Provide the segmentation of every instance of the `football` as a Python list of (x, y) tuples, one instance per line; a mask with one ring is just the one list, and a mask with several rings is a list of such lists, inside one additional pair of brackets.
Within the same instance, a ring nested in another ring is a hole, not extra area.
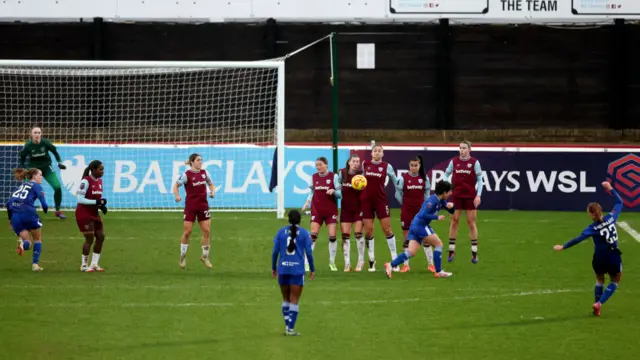
[(367, 184), (367, 180), (365, 176), (361, 175), (356, 175), (351, 179), (352, 188), (356, 190), (362, 190), (366, 188)]

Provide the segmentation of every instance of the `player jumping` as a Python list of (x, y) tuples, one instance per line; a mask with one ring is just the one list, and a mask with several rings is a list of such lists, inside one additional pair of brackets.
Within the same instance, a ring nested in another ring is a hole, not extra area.
[[(618, 235), (616, 225), (619, 216), (622, 210), (623, 202), (619, 195), (609, 182), (603, 182), (602, 185), (605, 189), (613, 194), (616, 200), (614, 207), (609, 214), (604, 215), (600, 204), (595, 202), (588, 205), (587, 212), (593, 221), (579, 236), (569, 241), (563, 245), (555, 245), (554, 250), (561, 251), (569, 248), (591, 237), (594, 243), (594, 253), (592, 263), (592, 267), (596, 275), (595, 296), (595, 302), (593, 305), (593, 315), (600, 316), (601, 307), (615, 292), (621, 279), (622, 273), (622, 265), (621, 252), (618, 247)], [(604, 289), (605, 274), (609, 274), (610, 282), (606, 289)]]
[(45, 214), (48, 208), (41, 185), (43, 178), (42, 173), (39, 169), (33, 168), (28, 170), (21, 168), (13, 170), (14, 178), (19, 181), (24, 181), (12, 194), (6, 205), (10, 223), (15, 233), (19, 236), (17, 250), (18, 255), (22, 256), (25, 250), (31, 249), (30, 233), (33, 238), (32, 270), (38, 272), (44, 270), (39, 265), (39, 259), (42, 251), (41, 230), (42, 224), (35, 208), (35, 199), (39, 200)]
[(456, 211), (451, 218), (449, 237), (449, 254), (448, 261), (451, 262), (455, 259), (455, 244), (459, 226), (459, 222), (463, 209), (466, 213), (466, 216), (470, 237), (472, 253), (472, 261), (474, 264), (478, 262), (477, 252), (478, 242), (478, 232), (476, 223), (477, 215), (477, 209), (481, 202), (481, 195), (483, 187), (482, 172), (479, 161), (470, 156), (471, 144), (469, 141), (462, 141), (459, 148), (460, 156), (452, 158), (445, 172), (445, 178), (448, 179), (452, 176), (453, 191), (452, 201), (455, 205)]
[[(422, 156), (416, 156), (411, 159), (409, 163), (409, 172), (403, 174), (398, 180), (395, 196), (397, 201), (401, 204), (401, 222), (404, 238), (403, 248), (406, 250), (409, 245), (409, 241), (407, 237), (410, 225), (415, 216), (420, 210), (423, 203), (430, 193), (431, 185), (424, 168)], [(435, 268), (433, 264), (433, 251), (431, 245), (424, 243), (424, 249), (428, 264), (428, 270), (435, 273)], [(401, 272), (406, 272), (410, 271), (408, 258), (404, 263)]]
[(452, 276), (452, 273), (446, 272), (442, 270), (442, 242), (434, 231), (430, 226), (430, 222), (434, 220), (445, 220), (445, 215), (438, 215), (438, 211), (442, 208), (446, 208), (451, 214), (455, 214), (455, 208), (453, 203), (445, 201), (452, 195), (452, 187), (451, 183), (444, 181), (439, 181), (435, 187), (435, 194), (429, 196), (422, 206), (420, 210), (411, 223), (407, 237), (409, 241), (409, 245), (407, 249), (390, 263), (385, 263), (385, 273), (391, 280), (392, 276), (392, 268), (398, 266), (408, 259), (414, 256), (424, 242), (435, 247), (434, 254), (435, 271), (434, 276), (439, 278)]
[(272, 276), (277, 277), (283, 298), (282, 307), (282, 312), (285, 324), (285, 336), (299, 336), (300, 334), (294, 330), (299, 311), (299, 302), (304, 284), (305, 269), (302, 266), (304, 259), (308, 259), (310, 268), (310, 278), (312, 281), (315, 277), (315, 269), (311, 245), (312, 243), (309, 233), (304, 229), (299, 226), (301, 219), (301, 214), (296, 210), (291, 210), (288, 215), (289, 221), (289, 225), (278, 230), (274, 238), (274, 244), (272, 252)]
[[(350, 272), (350, 238), (352, 226), (354, 229), (358, 253), (358, 260), (355, 272), (363, 271), (364, 263), (365, 240), (363, 234), (363, 230), (362, 213), (360, 199), (360, 191), (352, 188), (352, 180), (355, 175), (361, 174), (361, 164), (360, 157), (356, 154), (351, 154), (346, 164), (346, 167), (340, 170), (339, 177), (342, 187), (342, 193), (340, 217), (343, 245), (343, 249), (345, 260), (345, 272)], [(375, 258), (370, 255), (370, 259), (372, 262)]]
[(211, 269), (212, 265), (209, 259), (210, 243), (210, 214), (209, 205), (207, 199), (207, 187), (209, 190), (209, 197), (214, 199), (215, 193), (215, 186), (210, 176), (206, 170), (202, 169), (202, 157), (195, 153), (190, 155), (188, 161), (184, 162), (191, 168), (184, 172), (173, 186), (172, 191), (175, 197), (175, 201), (179, 202), (182, 200), (179, 194), (179, 187), (184, 184), (186, 195), (185, 206), (183, 220), (183, 233), (181, 239), (181, 246), (180, 267), (184, 269), (186, 266), (186, 256), (189, 244), (189, 240), (193, 227), (193, 223), (197, 218), (202, 234), (202, 253), (201, 260), (207, 268)]
[[(76, 222), (79, 229), (83, 234), (85, 239), (82, 250), (82, 261), (80, 271), (85, 272), (104, 272), (104, 269), (99, 266), (99, 261), (105, 237), (103, 223), (98, 211), (99, 209), (104, 215), (108, 212), (106, 206), (107, 200), (102, 197), (103, 189), (103, 185), (102, 178), (104, 174), (104, 167), (101, 161), (93, 159), (83, 173), (83, 177), (77, 192)], [(91, 264), (88, 265), (89, 254), (91, 250), (93, 244), (93, 254)]]
[[(390, 219), (390, 211), (387, 198), (385, 191), (385, 181), (387, 177), (394, 186), (397, 186), (397, 179), (393, 167), (388, 163), (382, 160), (384, 154), (382, 145), (375, 145), (371, 150), (372, 161), (366, 160), (362, 162), (363, 173), (367, 180), (367, 187), (362, 191), (361, 198), (361, 202), (364, 228), (369, 255), (369, 272), (375, 272), (374, 229), (374, 219), (376, 216), (379, 220), (383, 231), (386, 237), (392, 260), (397, 257), (396, 242), (395, 236), (392, 230)], [(400, 271), (400, 267), (395, 267), (393, 271)]]
[(32, 127), (30, 139), (25, 143), (24, 147), (21, 151), (19, 157), (20, 168), (24, 168), (27, 157), (29, 160), (29, 167), (39, 169), (43, 174), (44, 178), (54, 190), (55, 216), (61, 219), (66, 219), (66, 216), (61, 212), (62, 192), (60, 182), (57, 175), (54, 170), (49, 152), (53, 154), (56, 159), (58, 168), (62, 170), (66, 169), (56, 148), (48, 139), (42, 137), (42, 131), (40, 127)]
[[(329, 246), (330, 262), (329, 264), (331, 271), (337, 271), (335, 260), (337, 252), (337, 242), (336, 231), (338, 211), (337, 200), (342, 197), (341, 184), (338, 175), (328, 171), (328, 160), (324, 157), (319, 157), (316, 161), (316, 165), (317, 173), (313, 174), (309, 187), (310, 193), (302, 209), (303, 213), (310, 204), (311, 206), (311, 214), (310, 235), (313, 249), (315, 246), (319, 230), (323, 223), (326, 223), (329, 237)], [(309, 264), (306, 260), (304, 268), (309, 269)]]

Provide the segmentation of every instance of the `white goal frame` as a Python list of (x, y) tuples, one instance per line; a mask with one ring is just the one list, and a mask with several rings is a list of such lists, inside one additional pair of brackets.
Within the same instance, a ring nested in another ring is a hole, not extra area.
[[(285, 217), (285, 185), (284, 181), (285, 167), (285, 58), (274, 60), (248, 61), (109, 61), (76, 61), (54, 60), (0, 60), (0, 68), (10, 67), (14, 73), (19, 74), (23, 71), (27, 74), (31, 73), (34, 68), (48, 68), (52, 70), (59, 69), (74, 68), (79, 70), (86, 69), (95, 71), (104, 69), (105, 73), (99, 75), (108, 76), (112, 74), (109, 70), (116, 69), (149, 68), (158, 68), (158, 74), (163, 74), (168, 69), (178, 69), (183, 68), (187, 71), (191, 71), (195, 68), (208, 69), (217, 69), (262, 68), (277, 69), (276, 121), (275, 138), (270, 148), (277, 147), (277, 187), (274, 191), (276, 195), (276, 209), (248, 209), (238, 208), (216, 209), (213, 211), (241, 212), (260, 211), (276, 211), (277, 218), (281, 219)], [(178, 211), (178, 209), (114, 209), (114, 211)], [(137, 144), (121, 144), (128, 147), (134, 146)], [(117, 147), (117, 145), (109, 145), (106, 147)], [(138, 144), (142, 147), (149, 144)], [(21, 70), (22, 66), (26, 69)]]

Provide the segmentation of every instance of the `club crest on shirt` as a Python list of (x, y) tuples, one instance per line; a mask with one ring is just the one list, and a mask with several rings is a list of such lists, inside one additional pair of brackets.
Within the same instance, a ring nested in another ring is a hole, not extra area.
[(330, 184), (331, 182), (330, 178), (329, 180), (328, 178), (326, 181), (327, 184)]
[(206, 178), (205, 174), (202, 174), (202, 177), (203, 179)]
[(457, 165), (456, 163), (456, 167), (459, 167), (460, 166), (459, 162)]
[(378, 171), (382, 171), (383, 169), (384, 168), (380, 167), (379, 166)]
[(45, 147), (43, 145), (40, 149), (40, 151), (45, 151)]
[(421, 185), (423, 183), (423, 179), (418, 179), (418, 181)]
[(472, 166), (471, 162), (470, 164), (469, 162), (467, 165), (468, 168), (471, 168)]
[(427, 205), (427, 208), (431, 208), (432, 206), (431, 202), (430, 204), (429, 202)]

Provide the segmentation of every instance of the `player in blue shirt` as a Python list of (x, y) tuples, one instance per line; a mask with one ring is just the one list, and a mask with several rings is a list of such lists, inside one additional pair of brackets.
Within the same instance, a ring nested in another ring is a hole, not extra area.
[(274, 238), (274, 245), (272, 255), (272, 273), (273, 277), (278, 277), (278, 282), (280, 286), (283, 297), (282, 308), (282, 312), (286, 326), (285, 331), (285, 336), (299, 336), (300, 334), (294, 330), (295, 324), (298, 316), (299, 308), (298, 304), (304, 284), (305, 268), (305, 253), (308, 260), (311, 280), (315, 279), (315, 268), (311, 246), (312, 242), (309, 232), (299, 226), (301, 219), (301, 215), (299, 211), (295, 210), (291, 210), (288, 215), (290, 225), (279, 229)]
[(434, 220), (445, 220), (445, 215), (438, 215), (439, 209), (446, 208), (452, 215), (455, 211), (453, 203), (447, 203), (447, 199), (451, 196), (453, 187), (451, 183), (443, 180), (438, 182), (435, 187), (435, 193), (428, 197), (423, 204), (419, 212), (414, 218), (411, 223), (407, 237), (409, 244), (408, 248), (391, 262), (385, 264), (385, 273), (391, 280), (392, 276), (392, 269), (415, 255), (422, 246), (423, 241), (430, 245), (434, 246), (434, 255), (435, 271), (434, 276), (438, 278), (443, 277), (449, 277), (453, 274), (442, 270), (442, 251), (443, 245), (437, 234), (430, 226), (430, 222)]
[[(616, 200), (614, 207), (609, 214), (604, 215), (600, 204), (595, 202), (588, 205), (587, 211), (593, 222), (577, 237), (569, 241), (563, 245), (555, 245), (554, 250), (561, 251), (569, 248), (589, 238), (593, 238), (594, 246), (594, 253), (592, 263), (592, 267), (596, 275), (595, 296), (595, 302), (593, 305), (593, 315), (600, 316), (601, 307), (613, 294), (616, 290), (620, 281), (622, 274), (622, 264), (621, 253), (618, 247), (618, 235), (616, 225), (617, 220), (622, 210), (623, 202), (618, 193), (614, 190), (609, 182), (603, 182), (602, 185), (606, 190), (614, 195)], [(603, 287), (606, 273), (610, 278), (610, 282), (605, 291)]]
[(44, 270), (38, 265), (42, 247), (41, 234), (40, 230), (42, 224), (36, 210), (35, 203), (36, 199), (39, 200), (44, 212), (47, 213), (48, 208), (41, 185), (43, 180), (42, 172), (38, 169), (34, 168), (28, 170), (20, 168), (13, 170), (14, 178), (19, 181), (24, 181), (18, 188), (14, 190), (6, 205), (8, 214), (12, 228), (19, 237), (17, 251), (20, 256), (31, 247), (29, 236), (31, 234), (33, 238), (33, 247), (32, 270), (37, 272)]

